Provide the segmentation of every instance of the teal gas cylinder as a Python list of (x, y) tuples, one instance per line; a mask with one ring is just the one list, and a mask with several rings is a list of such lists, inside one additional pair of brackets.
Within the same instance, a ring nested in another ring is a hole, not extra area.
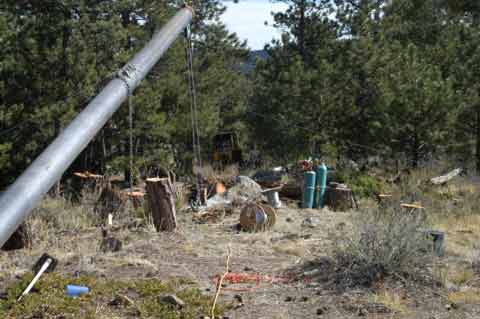
[(302, 207), (305, 208), (313, 208), (314, 199), (314, 195), (316, 179), (316, 173), (313, 171), (306, 171), (304, 175), (304, 183), (303, 198), (303, 202)]
[(316, 169), (316, 181), (313, 207), (316, 208), (320, 208), (324, 207), (325, 203), (326, 186), (327, 180), (327, 175), (328, 171), (327, 167), (323, 162), (322, 164), (317, 166)]

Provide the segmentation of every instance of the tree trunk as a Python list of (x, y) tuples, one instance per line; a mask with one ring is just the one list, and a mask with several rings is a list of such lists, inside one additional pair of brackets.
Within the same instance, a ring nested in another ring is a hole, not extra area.
[(475, 157), (476, 163), (476, 168), (477, 174), (480, 174), (480, 107), (477, 107), (476, 114), (476, 155), (475, 153), (476, 159)]
[(31, 232), (27, 224), (23, 222), (18, 228), (1, 248), (2, 250), (7, 251), (17, 250), (25, 248), (30, 248), (32, 244), (32, 237)]
[(151, 178), (146, 180), (146, 186), (149, 205), (153, 219), (154, 224), (157, 231), (174, 231), (177, 225), (176, 217), (175, 198), (175, 190), (172, 181), (168, 178)]

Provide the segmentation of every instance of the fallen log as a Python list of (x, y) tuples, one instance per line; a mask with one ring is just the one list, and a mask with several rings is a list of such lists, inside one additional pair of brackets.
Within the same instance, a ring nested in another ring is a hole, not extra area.
[(454, 170), (444, 175), (430, 179), (430, 183), (434, 185), (443, 185), (445, 184), (462, 173), (462, 169), (458, 168)]
[(146, 185), (148, 201), (149, 205), (148, 205), (152, 215), (153, 222), (157, 231), (175, 231), (177, 224), (176, 218), (175, 197), (175, 188), (170, 178), (151, 178), (146, 180)]

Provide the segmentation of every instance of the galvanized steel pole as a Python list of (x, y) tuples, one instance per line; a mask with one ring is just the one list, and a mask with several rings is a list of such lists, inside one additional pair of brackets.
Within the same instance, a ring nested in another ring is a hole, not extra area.
[(190, 22), (193, 17), (193, 9), (186, 7), (178, 12), (152, 39), (138, 54), (118, 72), (116, 76), (88, 105), (27, 169), (0, 197), (0, 248), (4, 244), (22, 222), (29, 214), (36, 204), (61, 177), (64, 172), (121, 105), (135, 89), (182, 31)]

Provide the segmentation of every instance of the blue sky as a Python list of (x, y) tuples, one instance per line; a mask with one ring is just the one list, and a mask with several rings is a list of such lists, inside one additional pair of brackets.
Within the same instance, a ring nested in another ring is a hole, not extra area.
[[(231, 32), (235, 32), (241, 40), (247, 40), (249, 48), (256, 50), (261, 49), (274, 38), (279, 38), (280, 32), (271, 26), (273, 19), (271, 15), (272, 11), (276, 12), (285, 10), (287, 6), (283, 3), (273, 3), (269, 0), (240, 0), (238, 4), (231, 1), (223, 1), (227, 8), (226, 12), (222, 15), (222, 20)], [(264, 21), (268, 21), (269, 25), (265, 26)]]

